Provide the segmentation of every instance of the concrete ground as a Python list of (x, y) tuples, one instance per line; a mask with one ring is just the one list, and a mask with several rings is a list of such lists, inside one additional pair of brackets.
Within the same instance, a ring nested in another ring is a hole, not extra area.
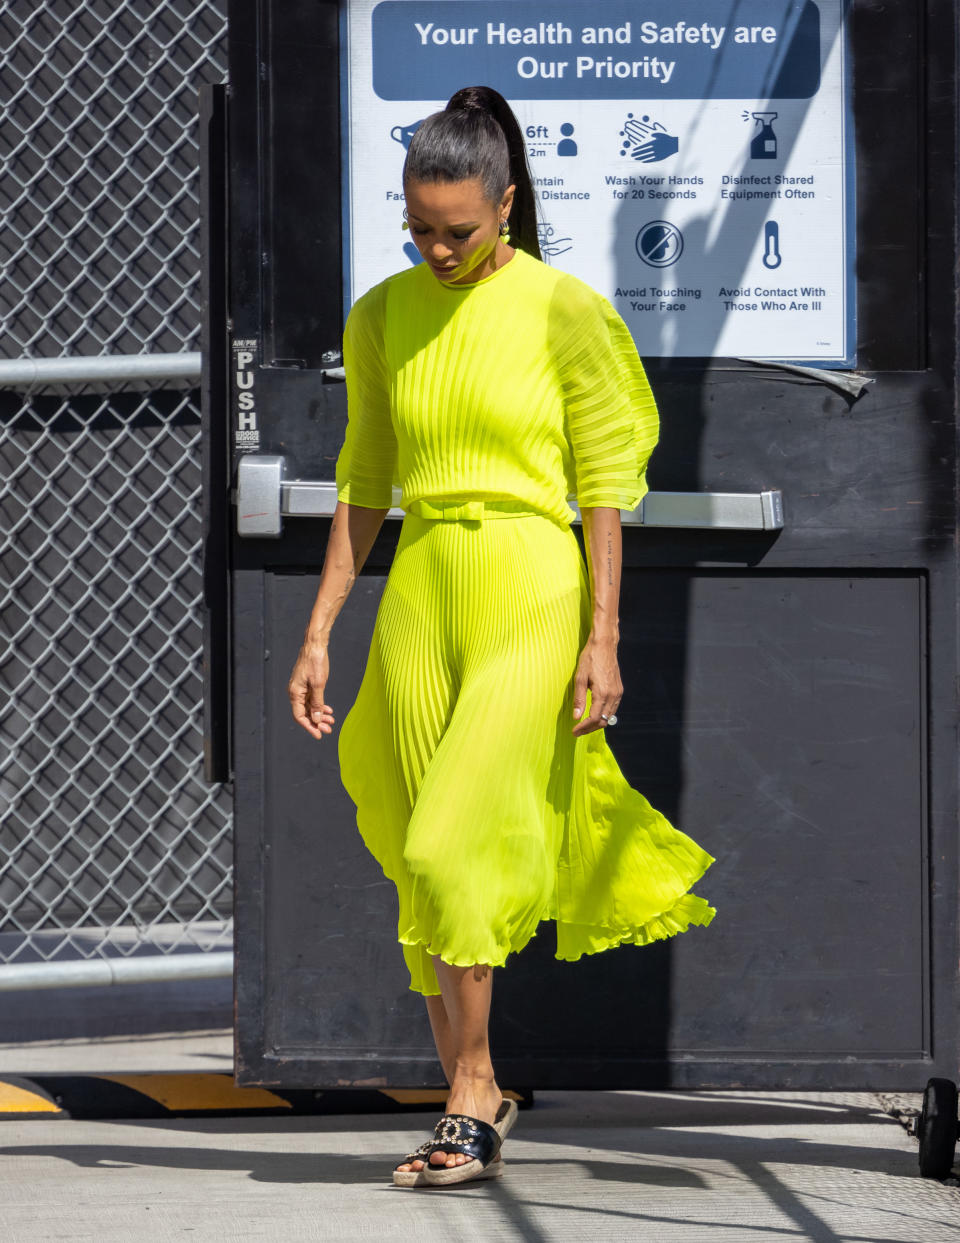
[[(960, 1239), (960, 1188), (918, 1177), (916, 1141), (888, 1111), (890, 1100), (871, 1093), (540, 1091), (533, 1109), (523, 1111), (505, 1146), (503, 1178), (453, 1189), (398, 1189), (390, 1181), (391, 1166), (430, 1133), (437, 1111), (389, 1116), (196, 1118), (147, 1121), (8, 1120), (0, 1122), (0, 1237), (7, 1243), (45, 1243), (49, 1240), (143, 1243), (192, 1238), (200, 1243), (240, 1240), (335, 1240), (392, 1239), (392, 1243), (476, 1240), (572, 1240), (722, 1243), (770, 1243), (804, 1239), (820, 1243), (916, 1243)], [(140, 1040), (50, 1043), (0, 1047), (0, 1070), (11, 1073), (126, 1070), (230, 1069), (230, 1031)]]

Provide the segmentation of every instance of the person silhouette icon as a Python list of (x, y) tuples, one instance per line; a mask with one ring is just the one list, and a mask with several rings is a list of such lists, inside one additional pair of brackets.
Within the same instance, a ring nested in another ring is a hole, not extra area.
[(557, 156), (576, 156), (578, 153), (578, 144), (570, 137), (574, 132), (574, 125), (570, 123), (565, 123), (561, 125), (561, 133), (565, 137), (558, 143), (557, 150)]

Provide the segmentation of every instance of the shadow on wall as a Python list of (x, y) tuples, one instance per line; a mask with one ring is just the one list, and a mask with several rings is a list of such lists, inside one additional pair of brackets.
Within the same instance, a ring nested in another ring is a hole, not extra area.
[[(627, 621), (635, 608), (644, 611), (643, 634), (625, 634), (621, 654), (626, 691), (624, 719), (609, 739), (626, 775), (670, 821), (718, 854), (717, 827), (683, 824), (684, 742), (687, 725), (685, 700), (691, 641), (677, 643), (676, 635), (690, 634), (692, 600), (688, 573), (656, 573), (657, 554), (653, 534), (636, 532), (626, 536), (632, 552), (625, 558), (623, 616)], [(555, 985), (596, 999), (588, 1014), (564, 1014), (564, 1030), (557, 1045), (587, 1047), (609, 1026), (626, 1034), (605, 1047), (630, 1046), (634, 1056), (650, 1060), (652, 1079), (668, 1087), (669, 1073), (654, 1070), (671, 1046), (673, 943), (669, 942), (588, 957), (575, 964), (563, 964)], [(694, 346), (703, 351), (703, 319), (697, 322), (695, 343), (686, 338), (683, 314), (665, 318), (660, 337), (662, 358), (645, 360), (662, 415), (661, 441), (651, 461), (650, 488), (697, 491), (707, 488), (754, 489), (753, 478), (704, 479), (701, 464), (712, 356), (725, 323), (722, 302), (711, 298), (706, 357), (685, 357)], [(675, 266), (657, 270), (642, 263), (634, 244), (639, 230), (652, 218), (649, 204), (623, 200), (612, 239), (616, 284), (623, 286), (704, 286), (696, 257), (724, 255), (724, 270), (745, 276), (758, 258), (770, 205), (767, 200), (732, 205), (721, 221), (706, 212), (686, 227), (684, 256)], [(510, 1026), (503, 1036), (522, 1043), (524, 1019), (535, 1028), (536, 1013), (512, 988), (509, 971), (497, 982), (501, 994), (509, 994)], [(767, 546), (759, 536), (743, 537), (729, 532), (718, 555), (736, 564), (751, 564)], [(695, 559), (709, 561), (715, 547), (699, 532), (668, 536)], [(541, 937), (524, 952), (544, 978), (557, 970)], [(800, 129), (798, 112), (810, 104), (791, 102), (796, 122), (780, 138), (778, 168), (788, 160)], [(713, 868), (694, 889), (722, 909), (719, 869)], [(744, 126), (743, 172), (751, 171), (753, 127)], [(655, 166), (683, 176), (694, 171), (673, 160)], [(824, 33), (823, 58), (830, 56), (840, 28)], [(775, 96), (779, 66), (774, 66), (766, 90)], [(791, 55), (796, 26), (785, 42), (782, 61)], [(702, 108), (686, 140), (693, 138), (706, 110)], [(637, 101), (633, 112), (641, 117), (649, 101)], [(646, 591), (656, 582), (654, 604)], [(734, 22), (738, 3), (728, 19)]]
[[(704, 277), (697, 264), (701, 255), (705, 258), (704, 270), (710, 272), (713, 256), (724, 256), (724, 269), (737, 275), (737, 286), (760, 261), (764, 246), (764, 223), (770, 211), (770, 200), (729, 202), (718, 225), (716, 212), (704, 212), (684, 227), (684, 253), (675, 265), (659, 269), (645, 265), (635, 248), (638, 231), (650, 220), (651, 206), (624, 199), (618, 214), (612, 248), (618, 283), (663, 286), (702, 286)], [(702, 361), (713, 357), (728, 315), (721, 300), (710, 297), (704, 289), (704, 305), (699, 307), (695, 329), (684, 315), (661, 316), (660, 360), (673, 359), (680, 367), (690, 367), (694, 348)], [(779, 87), (784, 65), (797, 58), (809, 37), (805, 12), (795, 15), (778, 60), (773, 65), (767, 79), (768, 102), (751, 114), (756, 118), (777, 112)], [(787, 166), (807, 110), (814, 101), (790, 100), (790, 124), (783, 126), (776, 135), (777, 170)], [(743, 128), (743, 158), (737, 177), (757, 171), (756, 150), (760, 132), (753, 125)], [(685, 177), (696, 171), (685, 164), (682, 150), (677, 161), (638, 165), (636, 171), (657, 171)], [(821, 28), (821, 66), (827, 62), (841, 33), (839, 22), (832, 28)], [(704, 93), (709, 99), (713, 80), (720, 76), (726, 59), (736, 51), (729, 42), (718, 52), (711, 80), (706, 83)], [(708, 108), (703, 104), (684, 139), (684, 150), (695, 149), (698, 128), (702, 125)], [(733, 5), (728, 24), (735, 24), (737, 4)], [(637, 101), (636, 111), (649, 106), (649, 101)], [(771, 165), (758, 166), (766, 173)]]

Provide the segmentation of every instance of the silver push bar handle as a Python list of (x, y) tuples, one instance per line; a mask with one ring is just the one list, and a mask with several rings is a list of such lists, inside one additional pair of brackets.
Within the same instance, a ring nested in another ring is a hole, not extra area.
[[(284, 517), (320, 517), (333, 515), (337, 502), (336, 484), (332, 481), (301, 480), (285, 478), (286, 459), (281, 455), (247, 454), (238, 463), (236, 495), (238, 535), (249, 538), (278, 538), (282, 533)], [(634, 511), (621, 510), (622, 524), (648, 527), (749, 530), (778, 530), (784, 528), (781, 490), (767, 490), (753, 493), (649, 491)], [(399, 507), (400, 491), (395, 488), (387, 519), (403, 519), (405, 511)], [(580, 521), (579, 511), (572, 497), (570, 503)]]

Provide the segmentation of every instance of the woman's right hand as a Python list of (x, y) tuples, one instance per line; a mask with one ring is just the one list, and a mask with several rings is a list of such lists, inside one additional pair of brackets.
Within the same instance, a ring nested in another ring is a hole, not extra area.
[(311, 736), (317, 739), (332, 732), (334, 721), (333, 709), (323, 701), (324, 691), (329, 674), (329, 662), (326, 644), (309, 644), (304, 642), (287, 687), (294, 718)]

